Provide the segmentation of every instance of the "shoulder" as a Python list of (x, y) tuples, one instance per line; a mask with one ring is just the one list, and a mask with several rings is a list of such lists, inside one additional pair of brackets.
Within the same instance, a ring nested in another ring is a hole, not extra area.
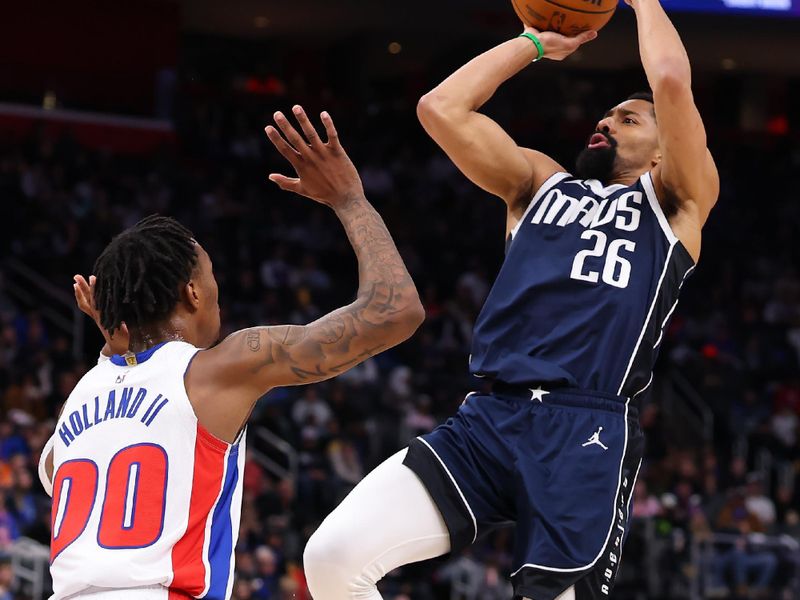
[[(239, 378), (240, 374), (236, 367), (243, 357), (244, 351), (251, 342), (248, 333), (253, 330), (240, 330), (232, 333), (215, 345), (209, 348), (199, 348), (184, 342), (176, 342), (176, 352), (181, 353), (185, 361), (185, 379), (188, 390), (191, 386), (194, 395), (212, 395), (221, 389), (229, 387)], [(256, 342), (260, 342), (260, 337), (255, 337)]]
[(195, 346), (187, 342), (177, 340), (169, 342), (155, 352), (148, 360), (154, 366), (165, 366), (176, 369), (184, 368), (187, 369), (203, 349)]
[(663, 162), (655, 166), (651, 172), (653, 183), (662, 201), (669, 200), (674, 204), (674, 213), (687, 210), (698, 213), (698, 226), (702, 228), (718, 199), (720, 191), (720, 179), (718, 170), (710, 151), (706, 150), (706, 155), (700, 160), (702, 164), (697, 167), (689, 183), (683, 182), (673, 175), (674, 170), (667, 171)]
[(528, 148), (520, 148), (531, 169), (532, 176), (530, 188), (518, 199), (518, 204), (520, 204), (523, 210), (527, 207), (531, 200), (550, 180), (554, 175), (567, 172), (563, 166), (547, 155), (541, 152)]
[(191, 353), (197, 352), (203, 350), (203, 349), (193, 345), (193, 344), (180, 340), (172, 341), (165, 345), (165, 349), (167, 349), (172, 353), (180, 354)]
[(667, 229), (680, 241), (695, 263), (699, 261), (702, 238), (702, 229), (707, 217), (699, 204), (693, 201), (674, 188), (664, 184), (658, 165), (649, 173), (642, 177), (642, 181), (650, 181), (654, 203), (654, 210), (661, 213), (661, 218)]
[(110, 374), (115, 366), (108, 360), (89, 369), (78, 381), (68, 396), (65, 403), (67, 407), (76, 396), (81, 396), (84, 391), (96, 385), (98, 381), (102, 381), (104, 377)]

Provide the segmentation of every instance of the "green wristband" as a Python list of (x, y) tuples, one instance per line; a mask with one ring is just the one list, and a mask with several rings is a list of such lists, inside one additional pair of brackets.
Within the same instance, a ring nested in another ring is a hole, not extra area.
[(538, 51), (538, 56), (531, 62), (536, 62), (540, 60), (545, 57), (545, 52), (543, 46), (538, 38), (534, 35), (528, 32), (524, 32), (518, 37), (524, 37), (530, 39), (536, 47)]

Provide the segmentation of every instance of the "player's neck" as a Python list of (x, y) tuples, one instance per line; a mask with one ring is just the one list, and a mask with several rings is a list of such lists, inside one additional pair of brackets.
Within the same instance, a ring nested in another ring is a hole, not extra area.
[(130, 331), (129, 351), (136, 353), (145, 351), (159, 344), (171, 341), (188, 341), (187, 328), (180, 318), (174, 318), (164, 322), (134, 329)]
[(640, 172), (624, 171), (619, 173), (613, 173), (607, 181), (603, 182), (606, 187), (613, 185), (620, 185), (629, 186), (634, 184), (645, 172)]

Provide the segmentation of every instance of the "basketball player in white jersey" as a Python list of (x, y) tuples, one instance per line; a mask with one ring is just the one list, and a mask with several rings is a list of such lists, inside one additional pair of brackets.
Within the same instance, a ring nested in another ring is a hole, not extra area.
[[(496, 525), (516, 523), (512, 578), (516, 597), (534, 600), (594, 600), (611, 596), (630, 513), (629, 497), (640, 465), (642, 439), (632, 400), (647, 387), (657, 349), (682, 282), (699, 258), (702, 228), (719, 194), (719, 180), (692, 93), (690, 64), (679, 36), (657, 0), (626, 0), (636, 12), (641, 60), (653, 93), (620, 102), (599, 121), (573, 175), (546, 154), (519, 146), (500, 126), (478, 111), (504, 82), (541, 57), (560, 61), (597, 35), (589, 31), (573, 38), (527, 28), (524, 35), (503, 43), (468, 62), (422, 99), (417, 112), (425, 129), (469, 179), (507, 203), (508, 255), (477, 322), (469, 368), (492, 384), (492, 393), (472, 393), (452, 419), (378, 466), (345, 498), (308, 541), (304, 557), (307, 579), (315, 600), (380, 600), (377, 581), (399, 566), (459, 550)], [(605, 245), (592, 252), (586, 241), (611, 240), (610, 249), (628, 248), (623, 259), (609, 250), (608, 268), (603, 266)], [(529, 109), (535, 113), (537, 96), (547, 91), (531, 89)], [(622, 330), (627, 334), (617, 344), (609, 343)]]
[[(424, 312), (414, 285), (380, 216), (365, 199), (359, 175), (340, 144), (330, 115), (321, 114), (328, 141), (321, 139), (301, 107), (293, 109), (304, 136), (280, 113), (274, 114), (277, 127), (266, 127), (267, 137), (296, 170), (296, 179), (273, 173), (269, 178), (282, 189), (304, 195), (332, 208), (342, 223), (359, 261), (359, 287), (355, 301), (307, 325), (260, 327), (238, 331), (214, 347), (220, 328), (218, 292), (210, 257), (188, 230), (174, 220), (154, 215), (115, 237), (97, 260), (92, 281), (93, 312), (112, 347), (128, 335), (127, 351), (102, 361), (82, 378), (65, 402), (50, 449), (43, 453), (43, 481), (53, 495), (51, 565), (55, 600), (80, 597), (147, 600), (195, 597), (222, 600), (231, 595), (241, 499), (245, 423), (257, 399), (273, 387), (306, 384), (328, 379), (409, 337), (423, 321)], [(76, 277), (76, 295), (85, 305), (86, 281)]]

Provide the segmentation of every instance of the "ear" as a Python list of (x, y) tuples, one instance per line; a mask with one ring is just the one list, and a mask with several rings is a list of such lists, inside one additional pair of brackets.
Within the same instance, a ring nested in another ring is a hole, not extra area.
[(653, 168), (659, 164), (662, 160), (663, 156), (659, 148), (651, 160), (651, 168)]
[(200, 304), (199, 289), (194, 280), (190, 279), (184, 287), (182, 291), (185, 303), (192, 313), (199, 309)]

